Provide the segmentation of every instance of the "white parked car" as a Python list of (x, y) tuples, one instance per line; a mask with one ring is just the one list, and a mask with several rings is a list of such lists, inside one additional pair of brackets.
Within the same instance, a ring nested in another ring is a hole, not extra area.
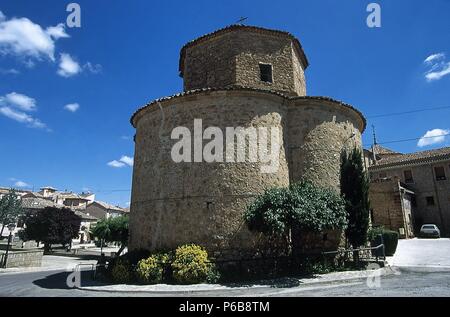
[(423, 224), (420, 230), (420, 236), (423, 237), (431, 237), (440, 238), (440, 231), (438, 227), (434, 224)]

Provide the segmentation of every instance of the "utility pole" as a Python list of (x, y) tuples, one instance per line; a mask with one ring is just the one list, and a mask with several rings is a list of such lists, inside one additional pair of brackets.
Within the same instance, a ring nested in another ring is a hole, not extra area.
[(376, 155), (375, 151), (375, 147), (377, 144), (375, 128), (376, 127), (372, 124), (373, 137), (372, 152), (374, 165), (378, 164), (377, 163)]

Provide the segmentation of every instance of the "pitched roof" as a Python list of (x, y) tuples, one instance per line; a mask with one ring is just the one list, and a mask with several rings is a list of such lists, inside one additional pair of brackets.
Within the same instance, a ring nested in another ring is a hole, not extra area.
[(210, 33), (204, 35), (185, 44), (182, 48), (180, 52), (179, 70), (181, 78), (183, 76), (184, 66), (184, 62), (186, 49), (190, 47), (213, 38), (233, 31), (240, 30), (271, 35), (284, 36), (290, 38), (293, 42), (300, 56), (302, 62), (305, 70), (308, 67), (309, 63), (304, 52), (302, 47), (298, 39), (290, 33), (285, 31), (276, 30), (253, 26), (249, 26), (237, 24), (233, 24), (223, 28)]
[[(382, 146), (378, 144), (374, 145), (373, 148), (373, 149), (377, 155), (400, 155), (403, 153), (397, 152), (388, 148)], [(372, 148), (370, 149), (371, 151), (372, 149)]]
[(29, 197), (25, 198), (22, 198), (21, 201), (22, 207), (28, 209), (43, 209), (47, 207), (56, 207), (55, 203), (50, 200), (49, 200), (42, 198)]
[(370, 169), (376, 169), (379, 167), (387, 167), (416, 164), (420, 163), (424, 163), (443, 160), (450, 160), (450, 147), (446, 147), (442, 148), (405, 154), (390, 156), (385, 157), (378, 161), (376, 165), (370, 167)]
[(93, 204), (97, 204), (104, 208), (105, 209), (118, 211), (122, 212), (126, 212), (125, 209), (122, 208), (117, 206), (114, 206), (102, 201), (95, 201), (88, 205), (88, 206)]
[(70, 199), (84, 200), (87, 201), (87, 199), (77, 194), (70, 192), (69, 193), (65, 192), (63, 193), (56, 193), (56, 196), (59, 196), (65, 199), (65, 200)]
[(82, 218), (82, 220), (88, 220), (95, 221), (99, 219), (95, 217), (82, 212), (78, 210), (74, 210), (74, 213), (78, 216)]

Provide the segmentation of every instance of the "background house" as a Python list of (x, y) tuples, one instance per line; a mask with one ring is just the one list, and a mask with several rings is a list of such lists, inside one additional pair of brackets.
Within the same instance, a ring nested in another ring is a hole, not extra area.
[[(123, 215), (129, 213), (126, 209), (100, 201), (95, 201), (95, 194), (91, 192), (78, 194), (66, 191), (62, 192), (51, 186), (42, 187), (38, 192), (27, 190), (15, 190), (21, 201), (24, 212), (38, 212), (47, 207), (68, 208), (74, 211), (76, 215), (80, 216), (82, 220), (80, 227), (79, 237), (72, 241), (76, 243), (84, 243), (93, 240), (89, 233), (92, 226), (96, 224), (98, 220)], [(19, 220), (13, 234), (17, 234), (17, 232), (23, 228), (23, 221)], [(6, 194), (11, 190), (7, 188), (0, 187), (0, 198)], [(3, 236), (10, 235), (7, 228), (3, 231)]]
[(120, 207), (111, 205), (105, 202), (99, 201), (95, 201), (87, 205), (86, 210), (87, 213), (100, 219), (106, 219), (123, 215), (126, 215), (128, 212), (128, 210)]
[[(422, 224), (429, 223), (436, 224), (440, 229), (443, 236), (450, 237), (450, 147), (404, 154), (393, 151), (377, 145), (364, 152), (371, 180), (370, 189), (373, 223), (382, 224), (394, 230), (405, 232), (404, 237), (409, 237), (409, 226), (413, 226), (416, 235)], [(404, 220), (402, 227), (398, 225), (399, 214)]]

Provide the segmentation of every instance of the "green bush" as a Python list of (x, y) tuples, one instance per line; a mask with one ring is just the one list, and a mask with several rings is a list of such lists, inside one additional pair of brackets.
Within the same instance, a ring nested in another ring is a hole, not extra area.
[(382, 227), (377, 227), (370, 230), (369, 229), (368, 236), (371, 242), (375, 240), (377, 236), (382, 235), (385, 247), (385, 255), (387, 256), (391, 256), (395, 254), (398, 243), (399, 235), (396, 231), (388, 230)]
[(395, 254), (398, 243), (399, 235), (396, 231), (385, 230), (383, 233), (383, 239), (385, 247), (385, 255), (388, 256), (392, 256)]
[(161, 283), (164, 277), (165, 267), (169, 261), (170, 257), (168, 253), (159, 253), (150, 256), (146, 259), (143, 259), (138, 262), (136, 272), (138, 278), (142, 283), (149, 284), (154, 284)]
[(112, 279), (115, 283), (122, 284), (126, 284), (131, 282), (133, 278), (133, 273), (132, 268), (128, 261), (127, 261), (123, 259), (118, 259), (113, 265), (111, 272), (111, 275)]
[(198, 245), (191, 244), (178, 247), (175, 252), (174, 260), (171, 265), (173, 273), (173, 277), (176, 282), (182, 284), (192, 284), (209, 282), (211, 283), (218, 279), (218, 273), (213, 264), (209, 262), (207, 251)]
[(149, 251), (145, 249), (135, 249), (137, 250), (133, 250), (126, 253), (119, 258), (121, 258), (127, 261), (131, 265), (136, 266), (140, 260), (148, 258), (151, 254), (150, 251)]

